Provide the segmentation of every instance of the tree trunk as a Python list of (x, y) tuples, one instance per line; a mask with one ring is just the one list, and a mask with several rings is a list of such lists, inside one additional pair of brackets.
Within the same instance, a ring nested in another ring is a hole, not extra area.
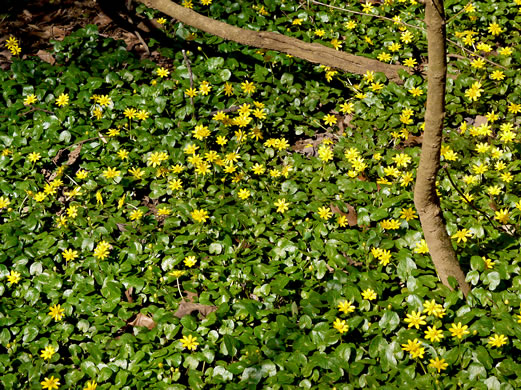
[(147, 6), (158, 10), (185, 24), (219, 37), (246, 45), (283, 52), (308, 61), (343, 70), (347, 72), (362, 75), (368, 70), (384, 73), (389, 80), (399, 84), (404, 84), (398, 74), (398, 70), (404, 70), (410, 73), (410, 69), (400, 65), (391, 65), (372, 59), (343, 52), (315, 43), (308, 43), (297, 39), (273, 32), (248, 30), (236, 27), (204, 16), (192, 10), (176, 4), (169, 0), (138, 0)]
[(450, 287), (447, 278), (453, 276), (466, 297), (471, 287), (465, 280), (465, 276), (458, 261), (445, 225), (439, 199), (436, 192), (436, 180), (440, 165), (440, 156), (445, 110), (446, 62), (446, 40), (445, 21), (443, 0), (426, 0), (425, 18), (427, 27), (428, 55), (428, 68), (427, 73), (428, 85), (427, 104), (425, 118), (425, 128), (420, 159), (414, 193), (414, 200), (424, 233), (426, 242), (438, 275), (443, 284)]

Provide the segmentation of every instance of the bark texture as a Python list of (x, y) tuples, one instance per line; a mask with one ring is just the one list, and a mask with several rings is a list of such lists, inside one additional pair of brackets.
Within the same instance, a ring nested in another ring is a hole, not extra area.
[(156, 9), (183, 23), (189, 25), (216, 36), (250, 46), (278, 51), (312, 62), (340, 69), (355, 74), (363, 74), (368, 70), (384, 73), (389, 80), (399, 84), (403, 83), (398, 74), (398, 70), (404, 70), (410, 73), (410, 70), (403, 66), (386, 64), (379, 61), (335, 50), (317, 43), (307, 43), (297, 39), (273, 32), (245, 30), (207, 17), (167, 0), (137, 0), (152, 8)]
[(443, 284), (450, 287), (448, 283), (448, 277), (453, 276), (466, 297), (471, 287), (465, 280), (465, 275), (460, 265), (445, 226), (439, 199), (436, 192), (436, 179), (440, 166), (440, 153), (445, 112), (446, 58), (446, 40), (445, 21), (443, 0), (426, 0), (426, 12), (425, 17), (427, 28), (428, 54), (428, 68), (427, 72), (428, 84), (427, 104), (425, 118), (425, 129), (414, 194), (414, 200), (430, 253), (438, 275)]

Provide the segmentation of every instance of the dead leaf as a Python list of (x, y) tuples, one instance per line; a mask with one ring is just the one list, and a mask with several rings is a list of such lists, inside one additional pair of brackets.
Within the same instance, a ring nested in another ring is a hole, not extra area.
[(185, 297), (184, 301), (191, 302), (191, 303), (195, 303), (196, 302), (196, 298), (198, 297), (197, 293), (192, 292), (188, 291), (185, 290), (184, 293), (185, 293)]
[(182, 301), (179, 305), (178, 309), (174, 314), (177, 318), (181, 318), (185, 316), (190, 314), (195, 311), (198, 311), (203, 318), (204, 318), (211, 313), (217, 310), (216, 306), (205, 305), (197, 303), (185, 302), (187, 301)]
[(134, 321), (130, 322), (129, 325), (134, 326), (142, 326), (146, 327), (150, 330), (156, 327), (156, 324), (154, 320), (150, 317), (141, 313), (139, 313), (136, 317)]
[(51, 161), (56, 165), (58, 165), (58, 161), (59, 161), (62, 155), (65, 151), (67, 149), (60, 149), (57, 153), (55, 157), (53, 157)]
[(410, 134), (409, 134), (407, 138), (404, 142), (404, 145), (408, 147), (419, 145), (421, 145), (423, 141), (423, 133), (418, 136), (417, 136)]
[(487, 123), (488, 121), (487, 117), (485, 116), (478, 115), (475, 119), (473, 125), (476, 127), (478, 127), (482, 125)]
[(40, 49), (36, 54), (39, 58), (45, 62), (49, 63), (50, 65), (54, 65), (56, 61), (54, 57), (48, 52), (44, 50)]
[(133, 303), (133, 299), (132, 296), (134, 287), (130, 287), (125, 291), (125, 295), (127, 299), (128, 303)]
[(82, 148), (83, 143), (79, 143), (73, 151), (69, 153), (68, 159), (66, 163), (66, 165), (71, 165), (75, 163), (79, 156)]
[(342, 215), (347, 217), (347, 221), (349, 226), (352, 227), (357, 226), (357, 214), (355, 209), (353, 206), (346, 202), (346, 206), (348, 210), (348, 214), (340, 210), (336, 205), (332, 204), (330, 204), (331, 211), (334, 213)]

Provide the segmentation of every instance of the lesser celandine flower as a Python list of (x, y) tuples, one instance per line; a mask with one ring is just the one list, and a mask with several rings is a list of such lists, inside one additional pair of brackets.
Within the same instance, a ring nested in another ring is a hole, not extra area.
[(11, 269), (10, 274), (7, 275), (7, 279), (11, 286), (14, 284), (18, 284), (21, 279), (21, 273), (18, 272)]
[(50, 378), (45, 377), (43, 382), (42, 380), (41, 384), (42, 388), (46, 390), (51, 390), (58, 389), (60, 385), (60, 383), (59, 379), (54, 377), (55, 376), (51, 376)]
[(361, 294), (364, 299), (369, 300), (375, 300), (377, 297), (377, 295), (375, 291), (369, 288), (370, 289), (363, 290)]
[(62, 305), (59, 304), (49, 307), (49, 311), (48, 315), (52, 317), (56, 322), (61, 321), (64, 315), (64, 309), (60, 306)]
[(448, 363), (446, 363), (445, 359), (439, 359), (439, 357), (434, 358), (436, 359), (430, 359), (430, 362), (429, 367), (431, 367), (435, 368), (438, 372), (439, 373), (443, 370), (444, 370), (448, 367)]
[(349, 326), (347, 325), (345, 320), (342, 320), (338, 318), (337, 317), (334, 323), (333, 322), (333, 327), (339, 332), (342, 334), (348, 331), (349, 330)]
[(450, 330), (452, 336), (456, 338), (461, 339), (466, 335), (470, 333), (467, 329), (468, 329), (468, 325), (462, 325), (461, 322), (456, 323), (453, 323), (449, 329), (449, 332)]
[(205, 223), (209, 216), (207, 211), (203, 209), (196, 209), (190, 213), (193, 219), (197, 222)]
[(406, 319), (403, 321), (407, 323), (409, 328), (414, 327), (419, 330), (420, 325), (425, 325), (426, 321), (425, 320), (426, 316), (422, 315), (421, 316), (421, 312), (412, 311), (412, 313), (406, 315)]
[(183, 336), (180, 340), (183, 347), (184, 348), (194, 351), (197, 347), (200, 344), (197, 342), (197, 338), (192, 336), (193, 335), (189, 335), (187, 336)]

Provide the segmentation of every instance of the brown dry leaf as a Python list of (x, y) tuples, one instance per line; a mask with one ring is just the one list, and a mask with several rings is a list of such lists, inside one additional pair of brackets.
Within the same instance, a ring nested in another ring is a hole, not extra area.
[(475, 119), (473, 125), (476, 127), (478, 127), (482, 125), (482, 124), (486, 124), (488, 121), (489, 120), (485, 116), (478, 115)]
[(71, 165), (75, 163), (79, 156), (82, 149), (82, 147), (83, 143), (79, 143), (73, 151), (69, 153), (68, 159), (66, 163), (66, 165)]
[(330, 206), (332, 212), (347, 217), (347, 221), (349, 226), (352, 227), (357, 226), (357, 214), (355, 209), (353, 206), (346, 202), (347, 210), (348, 208), (348, 213), (342, 212), (336, 205), (332, 204)]
[(146, 327), (150, 330), (156, 327), (156, 324), (154, 320), (150, 317), (141, 313), (139, 313), (135, 319), (135, 320), (129, 323), (129, 325), (134, 326), (142, 326)]
[(179, 305), (178, 309), (174, 314), (177, 318), (181, 318), (185, 316), (190, 314), (195, 311), (198, 311), (203, 318), (204, 318), (211, 313), (217, 310), (216, 306), (203, 305), (203, 304), (187, 302), (183, 300)]
[(99, 15), (95, 17), (92, 23), (98, 25), (98, 27), (104, 27), (108, 25), (112, 22), (112, 19), (106, 15), (104, 14), (97, 14)]
[(128, 303), (133, 303), (133, 299), (132, 296), (134, 288), (133, 287), (129, 287), (125, 292), (125, 295), (127, 299)]
[(198, 297), (197, 293), (192, 292), (184, 290), (186, 298), (185, 297), (184, 301), (195, 303), (196, 302), (196, 298)]
[(58, 161), (59, 161), (62, 155), (65, 151), (67, 149), (61, 149), (57, 152), (56, 156), (51, 159), (52, 162), (56, 165), (58, 165)]
[(54, 65), (56, 61), (52, 54), (44, 50), (41, 50), (40, 48), (36, 54), (39, 58), (45, 62), (49, 63), (50, 65)]
[(423, 141), (423, 133), (421, 134), (422, 135), (416, 136), (409, 134), (407, 138), (404, 142), (404, 145), (408, 147), (412, 146), (421, 145)]
[(351, 205), (347, 203), (348, 211), (349, 211), (347, 217), (348, 223), (350, 227), (358, 226), (357, 225), (357, 214), (355, 208)]

